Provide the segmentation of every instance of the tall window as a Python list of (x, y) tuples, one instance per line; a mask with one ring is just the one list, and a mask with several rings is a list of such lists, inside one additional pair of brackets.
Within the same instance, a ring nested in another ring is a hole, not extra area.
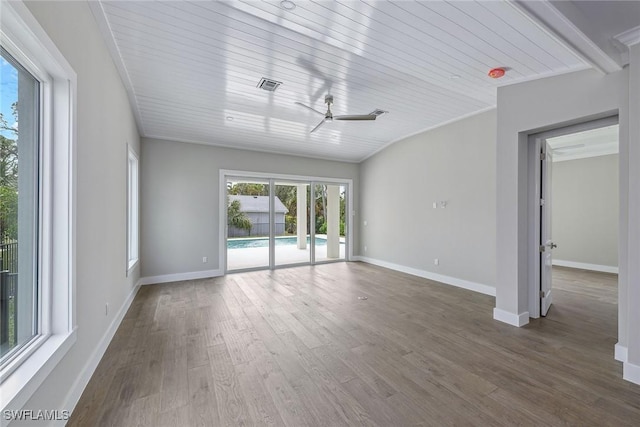
[(38, 333), (38, 298), (39, 220), (40, 216), (39, 199), (40, 116), (39, 112), (40, 82), (4, 49), (0, 47), (0, 81), (2, 85), (0, 99), (0, 316), (0, 356), (2, 361), (6, 360), (22, 346), (30, 341)]
[(138, 262), (139, 254), (139, 162), (135, 153), (129, 147), (128, 154), (128, 177), (127, 181), (128, 185), (127, 218), (127, 252), (128, 256), (127, 271), (131, 270)]
[(75, 292), (75, 139), (77, 75), (22, 2), (7, 2), (2, 0), (0, 18), (0, 305), (0, 411), (21, 409), (76, 341), (74, 300)]

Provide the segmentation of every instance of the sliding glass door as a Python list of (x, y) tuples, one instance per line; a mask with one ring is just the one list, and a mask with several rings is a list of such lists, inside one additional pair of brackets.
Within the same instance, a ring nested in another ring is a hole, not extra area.
[(256, 177), (225, 175), (221, 173), (226, 184), (226, 237), (225, 241), (226, 271), (238, 271), (327, 262), (347, 259), (348, 235), (348, 182), (322, 182), (311, 180), (270, 177)]
[(314, 250), (316, 262), (332, 260), (345, 260), (346, 234), (346, 186), (338, 184), (331, 184), (315, 184), (314, 187), (315, 200), (316, 204)]
[(270, 184), (268, 180), (237, 178), (227, 178), (226, 186), (227, 220), (227, 270), (235, 270), (268, 268), (270, 264), (269, 250), (270, 228)]
[(278, 266), (307, 263), (311, 262), (311, 253), (309, 241), (309, 200), (310, 184), (302, 182), (298, 183), (293, 183), (281, 181), (276, 181), (275, 185), (274, 210), (275, 220), (274, 253), (275, 251), (274, 264)]

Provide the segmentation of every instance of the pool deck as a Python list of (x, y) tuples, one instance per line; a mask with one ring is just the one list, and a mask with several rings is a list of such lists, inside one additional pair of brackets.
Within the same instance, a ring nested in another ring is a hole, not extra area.
[[(257, 248), (243, 248), (227, 249), (227, 271), (251, 268), (268, 267), (269, 263), (269, 247), (259, 247)], [(310, 260), (310, 247), (308, 244), (306, 249), (298, 249), (296, 245), (279, 245), (275, 247), (275, 265), (286, 265), (300, 263), (308, 263)], [(317, 245), (315, 249), (316, 261), (321, 261), (330, 260), (327, 257), (327, 249), (326, 245)], [(338, 259), (345, 259), (345, 240), (342, 236), (340, 239), (340, 255)], [(326, 238), (326, 235), (317, 235), (317, 237)], [(290, 238), (295, 236), (286, 236)]]

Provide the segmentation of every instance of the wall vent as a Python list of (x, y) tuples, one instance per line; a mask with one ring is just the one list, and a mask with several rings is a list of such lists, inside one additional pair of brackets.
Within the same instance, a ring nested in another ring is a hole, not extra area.
[(272, 92), (276, 90), (282, 83), (274, 80), (268, 79), (263, 77), (258, 84), (257, 87), (258, 88), (268, 91)]

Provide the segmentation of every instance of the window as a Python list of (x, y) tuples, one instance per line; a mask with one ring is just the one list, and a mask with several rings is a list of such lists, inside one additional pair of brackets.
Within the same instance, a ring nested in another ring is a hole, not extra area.
[(4, 49), (0, 47), (0, 79), (3, 84), (0, 100), (0, 289), (1, 296), (0, 313), (0, 362), (8, 360), (16, 351), (31, 340), (37, 333), (38, 271), (39, 173), (38, 160), (40, 156), (39, 133), (39, 81), (24, 68)]
[(134, 151), (129, 146), (128, 153), (128, 166), (127, 170), (128, 174), (127, 181), (127, 212), (127, 259), (128, 257), (127, 268), (128, 273), (138, 262), (139, 254), (139, 161)]
[(2, 398), (2, 411), (21, 409), (76, 340), (73, 297), (75, 293), (74, 209), (76, 74), (23, 3), (3, 1), (0, 17), (0, 111), (2, 115), (0, 134), (0, 240), (2, 300), (0, 306), (0, 386)]

